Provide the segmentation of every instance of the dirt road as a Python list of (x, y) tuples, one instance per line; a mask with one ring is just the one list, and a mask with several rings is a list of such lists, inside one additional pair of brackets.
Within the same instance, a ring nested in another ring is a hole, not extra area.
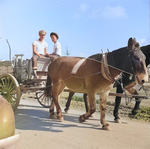
[(85, 112), (80, 110), (71, 109), (68, 114), (63, 113), (64, 117), (64, 121), (60, 122), (55, 119), (49, 119), (48, 109), (42, 108), (36, 101), (21, 100), (20, 105), (15, 113), (16, 123), (16, 134), (21, 132), (21, 140), (16, 146), (15, 144), (15, 149), (101, 149), (99, 148), (106, 149), (150, 149), (150, 122), (142, 122), (135, 120), (131, 120), (126, 118), (122, 119), (122, 124), (117, 124), (113, 122), (113, 116), (106, 115), (106, 119), (110, 125), (112, 131), (106, 131), (102, 130), (102, 126), (99, 121), (99, 113), (95, 113), (93, 117), (83, 123), (79, 123), (78, 120), (79, 115), (83, 114)]

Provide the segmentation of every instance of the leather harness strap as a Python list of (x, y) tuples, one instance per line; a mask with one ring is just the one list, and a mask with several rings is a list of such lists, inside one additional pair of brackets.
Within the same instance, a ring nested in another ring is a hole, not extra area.
[(101, 70), (103, 77), (109, 81), (113, 82), (116, 80), (114, 78), (111, 74), (109, 70), (107, 59), (107, 53), (103, 53), (102, 56)]
[(80, 67), (85, 61), (87, 59), (84, 58), (80, 60), (76, 63), (71, 72), (71, 74), (75, 75)]
[[(109, 68), (107, 60), (107, 53), (103, 53), (102, 55), (101, 68), (101, 72), (103, 77), (107, 80), (111, 82), (114, 82), (115, 80), (113, 76), (111, 74), (109, 70)], [(78, 61), (73, 68), (71, 72), (72, 75), (75, 75), (80, 67), (85, 61), (87, 59), (82, 59)]]

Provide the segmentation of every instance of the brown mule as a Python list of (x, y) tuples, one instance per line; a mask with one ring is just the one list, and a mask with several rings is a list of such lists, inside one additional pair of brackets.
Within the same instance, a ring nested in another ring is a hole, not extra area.
[[(128, 42), (128, 48), (124, 48), (108, 53), (108, 69), (112, 79), (106, 77), (107, 73), (104, 77), (104, 72), (102, 72), (105, 68), (102, 69), (103, 62), (98, 61), (90, 59), (86, 59), (77, 70), (76, 74), (72, 75), (71, 73), (75, 66), (79, 61), (83, 59), (78, 57), (61, 57), (56, 59), (49, 65), (48, 72), (47, 87), (45, 91), (46, 94), (52, 96), (53, 101), (50, 107), (50, 115), (52, 116), (54, 113), (54, 103), (57, 110), (57, 115), (60, 120), (63, 120), (61, 109), (58, 102), (58, 97), (65, 87), (67, 87), (71, 90), (75, 92), (82, 92), (88, 94), (89, 108), (88, 112), (83, 115), (79, 116), (79, 122), (83, 122), (91, 116), (95, 112), (96, 108), (95, 94), (98, 92), (100, 93), (100, 119), (102, 126), (103, 130), (110, 130), (109, 124), (105, 121), (105, 115), (106, 103), (108, 95), (113, 86), (113, 80), (123, 71), (129, 72), (131, 74), (136, 75), (138, 79), (138, 83), (142, 84), (144, 82), (148, 80), (148, 77), (146, 69), (144, 56), (140, 49), (139, 45), (135, 39), (130, 38)], [(111, 56), (111, 60), (109, 60), (110, 58)]]

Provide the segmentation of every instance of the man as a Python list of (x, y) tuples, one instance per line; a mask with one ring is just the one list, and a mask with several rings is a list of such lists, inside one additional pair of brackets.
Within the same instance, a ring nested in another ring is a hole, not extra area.
[(37, 74), (36, 76), (37, 64), (37, 59), (40, 57), (45, 57), (48, 53), (47, 54), (47, 49), (48, 45), (44, 40), (46, 33), (44, 30), (40, 30), (42, 31), (39, 31), (39, 39), (34, 41), (32, 44), (33, 50), (33, 68), (35, 76), (36, 79)]
[(49, 57), (52, 59), (56, 58), (61, 56), (61, 45), (59, 41), (58, 43), (58, 38), (59, 38), (58, 34), (54, 32), (53, 31), (50, 35), (52, 42), (54, 42), (53, 53), (48, 55), (50, 56)]

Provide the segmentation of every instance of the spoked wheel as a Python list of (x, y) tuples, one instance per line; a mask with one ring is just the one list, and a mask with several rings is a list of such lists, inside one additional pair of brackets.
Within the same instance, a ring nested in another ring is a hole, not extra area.
[(46, 97), (43, 90), (40, 90), (36, 91), (36, 96), (38, 101), (43, 107), (48, 108), (50, 107), (51, 101), (52, 99), (50, 97)]
[[(37, 91), (36, 92), (36, 96), (39, 103), (45, 108), (49, 108), (51, 104), (52, 98), (50, 97), (46, 97), (45, 93), (44, 95), (44, 90), (39, 90)], [(41, 86), (44, 87), (46, 86), (46, 82), (44, 81), (42, 82), (40, 83), (42, 83)]]
[(11, 105), (14, 111), (16, 110), (19, 104), (20, 100), (20, 88), (18, 83), (14, 76), (13, 76), (10, 74), (3, 74), (5, 75), (0, 75), (0, 93)]

